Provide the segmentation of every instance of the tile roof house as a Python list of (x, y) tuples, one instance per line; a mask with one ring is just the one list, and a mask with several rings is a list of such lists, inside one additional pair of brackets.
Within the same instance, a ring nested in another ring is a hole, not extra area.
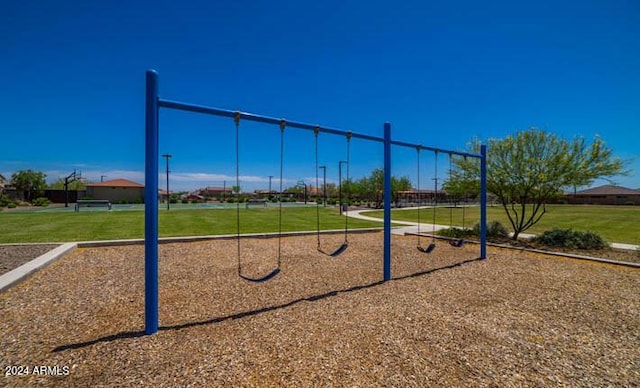
[(86, 183), (86, 196), (96, 199), (104, 199), (108, 200), (112, 203), (120, 203), (125, 202), (129, 203), (134, 202), (143, 202), (144, 198), (144, 185), (125, 179), (117, 179), (95, 183)]
[(232, 187), (228, 187), (226, 186), (224, 187), (208, 187), (202, 188), (197, 191), (197, 194), (204, 197), (216, 197), (221, 196), (223, 195), (228, 196), (232, 195)]
[(613, 205), (640, 205), (640, 190), (632, 189), (614, 185), (604, 185), (564, 195), (568, 203), (573, 204), (590, 204)]

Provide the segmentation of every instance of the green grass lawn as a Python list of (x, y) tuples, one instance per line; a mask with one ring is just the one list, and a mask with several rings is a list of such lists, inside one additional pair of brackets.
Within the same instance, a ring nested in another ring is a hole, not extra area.
[[(144, 238), (144, 211), (93, 211), (88, 212), (33, 213), (29, 212), (0, 212), (0, 243), (35, 242), (63, 242)], [(196, 210), (183, 210), (159, 211), (159, 237), (231, 234), (236, 233), (236, 209), (200, 209)], [(241, 209), (241, 233), (278, 232), (278, 208), (274, 207), (265, 209)], [(287, 208), (282, 208), (282, 231), (316, 230), (316, 207)], [(321, 209), (320, 217), (322, 230), (345, 228), (345, 219), (334, 209)], [(349, 228), (381, 227), (381, 223), (349, 219)]]
[[(536, 234), (555, 228), (580, 230), (596, 232), (609, 242), (616, 242), (634, 244), (640, 244), (640, 234), (637, 222), (640, 218), (640, 207), (634, 206), (565, 205), (548, 205), (546, 213), (538, 223), (524, 233)], [(436, 224), (450, 225), (450, 211), (452, 214), (452, 222), (454, 226), (463, 226), (462, 208), (439, 208), (436, 213)], [(508, 230), (512, 230), (511, 226), (503, 208), (497, 206), (487, 208), (487, 217), (489, 221), (496, 220), (506, 226)], [(418, 221), (418, 210), (393, 209), (392, 214), (392, 221)], [(479, 222), (479, 207), (465, 208), (465, 216), (464, 225), (469, 228)], [(431, 223), (433, 219), (433, 211), (429, 209), (422, 209), (420, 213), (421, 223)], [(369, 216), (382, 218), (383, 211), (374, 211), (364, 213)]]

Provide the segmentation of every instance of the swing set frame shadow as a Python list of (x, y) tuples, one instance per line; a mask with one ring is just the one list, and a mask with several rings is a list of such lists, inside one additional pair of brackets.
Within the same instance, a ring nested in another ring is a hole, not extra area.
[[(239, 312), (223, 316), (208, 319), (158, 327), (158, 331), (175, 331), (195, 327), (206, 326), (221, 323), (226, 321), (240, 319), (288, 308), (304, 302), (313, 302), (322, 300), (353, 292), (374, 288), (385, 283), (385, 279), (374, 282), (352, 286), (337, 290), (333, 290), (319, 294), (300, 297), (284, 303)], [(101, 343), (108, 343), (125, 339), (139, 338), (147, 335), (146, 331), (140, 330), (138, 331), (128, 331), (112, 334), (87, 341), (66, 344), (55, 347), (52, 351), (56, 353), (88, 347)], [(484, 258), (478, 257), (468, 259), (450, 264), (393, 278), (391, 281), (399, 281), (428, 275), (442, 271), (453, 269), (469, 264), (483, 260)]]

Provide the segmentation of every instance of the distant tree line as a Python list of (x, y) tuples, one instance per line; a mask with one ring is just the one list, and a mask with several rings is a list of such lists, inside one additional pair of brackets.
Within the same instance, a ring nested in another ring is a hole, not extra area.
[[(376, 207), (382, 207), (383, 193), (384, 171), (379, 168), (372, 170), (371, 175), (356, 179), (349, 179), (342, 182), (342, 187), (333, 183), (326, 184), (326, 194), (327, 200), (331, 203), (337, 203), (341, 189), (342, 199), (343, 203), (350, 202), (364, 202), (369, 203)], [(392, 176), (392, 195), (394, 202), (397, 197), (397, 192), (411, 190), (412, 186), (408, 177), (400, 177)], [(322, 184), (314, 194), (308, 196), (314, 198), (314, 200), (323, 200), (325, 188)], [(300, 185), (296, 185), (284, 190), (287, 192), (302, 195), (305, 188)]]

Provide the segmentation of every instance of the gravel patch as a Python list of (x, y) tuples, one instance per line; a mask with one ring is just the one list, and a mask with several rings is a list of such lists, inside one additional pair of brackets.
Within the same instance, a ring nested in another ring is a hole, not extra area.
[(11, 244), (7, 245), (0, 245), (0, 276), (46, 253), (59, 246), (58, 244), (32, 244), (18, 245)]
[[(7, 366), (28, 366), (29, 375), (4, 377), (4, 385), (127, 386), (409, 386), (635, 386), (640, 384), (640, 269), (492, 248), (486, 261), (477, 260), (479, 246), (470, 244), (457, 249), (441, 243), (429, 256), (415, 250), (416, 237), (393, 236), (393, 281), (382, 283), (382, 232), (351, 235), (349, 249), (336, 259), (317, 254), (315, 236), (282, 238), (282, 274), (260, 285), (237, 278), (236, 242), (232, 240), (166, 244), (160, 245), (160, 332), (151, 336), (144, 336), (144, 248), (140, 246), (80, 248), (0, 296), (0, 359), (5, 373)], [(247, 239), (242, 241), (243, 271), (256, 277), (270, 271), (276, 261), (277, 239)], [(339, 247), (340, 236), (325, 236), (322, 247)], [(47, 366), (59, 376), (33, 374), (34, 366)]]

